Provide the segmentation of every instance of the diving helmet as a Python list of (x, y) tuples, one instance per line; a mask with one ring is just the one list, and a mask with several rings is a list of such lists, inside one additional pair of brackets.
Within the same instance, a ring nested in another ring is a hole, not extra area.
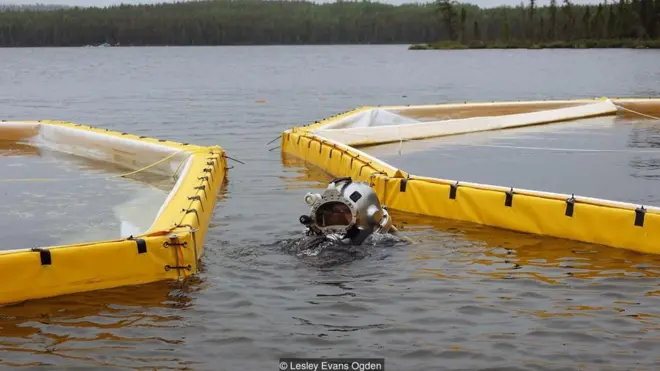
[(339, 239), (344, 240), (348, 239), (352, 244), (359, 245), (372, 233), (388, 233), (392, 227), (392, 222), (385, 206), (381, 206), (380, 202), (376, 193), (366, 182), (353, 182), (350, 177), (343, 177), (332, 180), (323, 194), (313, 193), (306, 193), (304, 200), (311, 207), (309, 215), (300, 216), (300, 222), (308, 227), (308, 233), (318, 235), (339, 235)]

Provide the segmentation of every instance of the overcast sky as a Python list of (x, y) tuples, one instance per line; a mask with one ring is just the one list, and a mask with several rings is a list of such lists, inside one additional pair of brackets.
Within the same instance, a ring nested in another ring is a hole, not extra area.
[[(37, 3), (44, 4), (59, 4), (85, 6), (104, 6), (123, 3), (127, 4), (152, 3), (173, 2), (173, 0), (88, 0), (0, 0), (0, 3), (11, 4), (33, 4)], [(479, 5), (483, 7), (489, 7), (506, 4), (509, 5), (516, 5), (520, 4), (521, 0), (461, 0)], [(422, 0), (418, 1), (402, 0), (381, 0), (379, 1), (394, 4), (398, 4), (424, 2), (430, 2)], [(597, 3), (601, 1), (598, 0), (572, 0), (572, 3), (579, 4)], [(536, 4), (541, 5), (548, 4), (550, 0), (538, 0)], [(316, 2), (331, 2), (334, 0), (316, 0)], [(557, 3), (561, 4), (563, 0), (557, 0)], [(523, 2), (527, 3), (530, 1), (526, 0)]]

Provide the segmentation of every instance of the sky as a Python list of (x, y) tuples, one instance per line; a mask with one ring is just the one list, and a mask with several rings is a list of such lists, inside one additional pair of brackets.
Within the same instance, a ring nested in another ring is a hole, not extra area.
[[(76, 6), (105, 6), (123, 3), (131, 4), (173, 2), (173, 0), (0, 0), (0, 4), (33, 4), (37, 3), (44, 4), (58, 4)], [(491, 7), (501, 5), (516, 5), (520, 4), (521, 0), (462, 0), (484, 7)], [(399, 5), (399, 4), (423, 2), (429, 2), (432, 0), (421, 0), (417, 1), (403, 0), (378, 0), (381, 2)], [(571, 2), (575, 4), (597, 4), (601, 0), (572, 0)], [(549, 4), (549, 0), (537, 0), (537, 5), (544, 5)], [(316, 0), (316, 2), (326, 2), (334, 0)], [(530, 1), (524, 0), (525, 4)], [(561, 1), (556, 2), (561, 3)]]

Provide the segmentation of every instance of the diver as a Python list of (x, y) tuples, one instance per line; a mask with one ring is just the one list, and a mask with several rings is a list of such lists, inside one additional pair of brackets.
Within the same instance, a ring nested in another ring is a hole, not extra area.
[(393, 229), (392, 222), (386, 207), (381, 205), (376, 193), (368, 184), (361, 182), (353, 182), (349, 176), (332, 180), (323, 194), (313, 193), (307, 193), (304, 200), (310, 208), (310, 213), (300, 217), (300, 222), (307, 227), (306, 236), (321, 236), (344, 244), (361, 245), (372, 233), (388, 233)]
[(366, 182), (353, 182), (350, 177), (343, 177), (332, 180), (322, 194), (314, 193), (307, 193), (303, 199), (310, 208), (309, 214), (302, 215), (299, 220), (306, 228), (304, 233), (305, 237), (297, 241), (291, 248), (295, 254), (301, 257), (315, 257), (321, 262), (320, 266), (327, 266), (363, 258), (368, 254), (366, 243), (367, 239), (379, 236), (377, 243), (388, 239), (384, 236), (394, 235), (397, 231), (385, 206), (381, 204), (376, 193)]

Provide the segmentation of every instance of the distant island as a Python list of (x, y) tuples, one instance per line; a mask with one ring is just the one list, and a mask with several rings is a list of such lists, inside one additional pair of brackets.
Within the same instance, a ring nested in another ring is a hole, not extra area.
[(332, 3), (315, 3), (304, 1), (263, 0), (213, 0), (143, 5), (121, 5), (101, 8), (36, 5), (32, 6), (0, 5), (0, 47), (79, 46), (268, 45), (375, 44), (408, 44), (412, 50), (427, 49), (594, 47), (621, 47), (660, 48), (660, 0), (621, 0), (617, 3), (604, 2), (598, 5), (575, 5), (566, 0), (560, 5), (553, 0), (549, 6), (537, 7), (534, 0), (527, 4), (489, 8), (447, 0), (430, 3), (394, 5), (368, 1), (339, 1)]
[(660, 0), (621, 0), (609, 3), (605, 0), (597, 5), (576, 5), (566, 0), (559, 6), (556, 0), (551, 0), (549, 6), (537, 7), (535, 0), (529, 0), (527, 6), (523, 3), (516, 7), (502, 7), (487, 9), (481, 9), (451, 0), (438, 0), (436, 4), (436, 10), (444, 27), (442, 35), (434, 42), (412, 45), (409, 49), (413, 50), (482, 49), (487, 48), (510, 49), (524, 48), (531, 49), (554, 48), (660, 48)]
[(11, 11), (15, 12), (20, 11), (49, 11), (53, 10), (70, 8), (70, 6), (64, 5), (35, 4), (22, 5), (16, 4), (6, 4), (0, 3), (0, 12), (5, 11)]

